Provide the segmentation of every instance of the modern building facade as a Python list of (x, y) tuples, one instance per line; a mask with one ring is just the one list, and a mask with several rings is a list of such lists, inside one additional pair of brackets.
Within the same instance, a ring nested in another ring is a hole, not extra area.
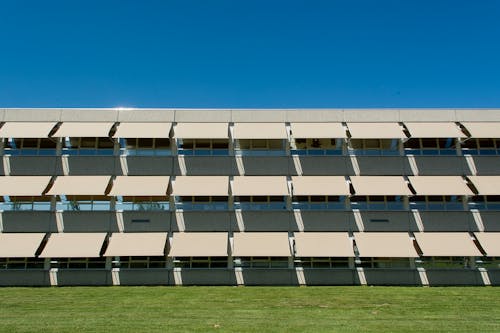
[(87, 285), (500, 285), (500, 110), (429, 110), (425, 109), (349, 110), (336, 109), (304, 110), (72, 109), (0, 109), (0, 285), (29, 285), (46, 286)]

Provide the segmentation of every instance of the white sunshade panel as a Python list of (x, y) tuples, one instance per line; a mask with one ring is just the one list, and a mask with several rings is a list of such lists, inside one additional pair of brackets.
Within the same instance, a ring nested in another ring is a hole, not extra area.
[(390, 139), (407, 138), (403, 131), (401, 127), (398, 123), (348, 123), (347, 126), (351, 135), (351, 138), (356, 139)]
[(359, 254), (360, 257), (385, 257), (389, 258), (391, 257), (414, 258), (419, 256), (408, 233), (400, 232), (364, 232), (362, 233), (354, 233), (354, 237)]
[(167, 233), (153, 232), (141, 232), (135, 233), (113, 233), (109, 239), (109, 243), (104, 256), (162, 256), (165, 254), (165, 250), (167, 239)]
[(287, 139), (287, 135), (286, 128), (284, 123), (234, 123), (234, 138), (237, 139)]
[(287, 180), (286, 176), (235, 176), (233, 179), (232, 194), (235, 196), (285, 196), (289, 195)]
[(348, 233), (344, 232), (301, 232), (299, 233), (294, 233), (295, 245), (295, 256), (300, 257), (355, 257), (354, 252), (351, 240), (350, 241)]
[(46, 234), (42, 233), (0, 233), (0, 258), (24, 258), (35, 257), (36, 252), (44, 238)]
[(178, 123), (175, 128), (174, 136), (177, 138), (186, 139), (229, 139), (229, 134), (228, 123)]
[(106, 233), (56, 233), (51, 234), (45, 247), (40, 256), (43, 258), (84, 258), (99, 257), (106, 235)]
[(228, 234), (224, 232), (185, 232), (180, 233), (174, 233), (172, 238), (171, 249), (169, 253), (169, 257), (223, 257), (228, 256)]
[(234, 233), (232, 256), (245, 257), (267, 257), (271, 256), (280, 257), (287, 257), (291, 255), (288, 233), (278, 232), (238, 232), (240, 233)]
[(111, 177), (109, 176), (58, 176), (53, 185), (47, 194), (52, 195), (104, 195), (109, 182)]
[(476, 232), (475, 235), (481, 246), (484, 250), (486, 252), (486, 256), (491, 257), (500, 257), (500, 232)]
[(466, 136), (455, 123), (449, 122), (410, 122), (404, 124), (408, 129), (412, 138), (465, 138)]
[(113, 137), (116, 138), (169, 138), (170, 129), (172, 124), (169, 122), (165, 123), (159, 122), (152, 123), (120, 123)]
[(500, 195), (500, 176), (467, 176), (471, 181), (478, 191), (479, 195)]
[(53, 136), (56, 137), (108, 137), (111, 129), (113, 127), (114, 123), (97, 122), (93, 123), (81, 122), (76, 122), (70, 123), (65, 121), (56, 132)]
[(412, 193), (407, 184), (403, 176), (351, 176), (350, 178), (356, 195), (411, 195)]
[(314, 139), (323, 138), (346, 138), (347, 136), (346, 132), (344, 128), (341, 123), (291, 123), (291, 129), (293, 137), (297, 139), (316, 138)]
[(5, 138), (48, 138), (51, 131), (57, 123), (55, 122), (6, 122), (0, 129), (0, 137)]
[(173, 184), (173, 195), (178, 196), (229, 196), (229, 176), (177, 176)]
[(293, 191), (293, 195), (301, 196), (312, 195), (335, 195), (346, 196), (350, 194), (349, 185), (343, 176), (292, 176)]
[(422, 232), (414, 234), (417, 242), (424, 256), (483, 256), (476, 246), (468, 233), (464, 232)]
[(428, 196), (437, 195), (472, 195), (474, 194), (471, 190), (467, 185), (461, 176), (408, 176), (409, 180), (411, 184), (415, 190), (417, 195), (430, 195)]
[(461, 122), (469, 132), (472, 138), (500, 138), (500, 122)]
[(113, 183), (113, 186), (109, 194), (113, 196), (166, 196), (169, 184), (170, 176), (117, 176)]
[(0, 195), (7, 196), (39, 196), (43, 194), (49, 183), (51, 178), (50, 176), (0, 176)]

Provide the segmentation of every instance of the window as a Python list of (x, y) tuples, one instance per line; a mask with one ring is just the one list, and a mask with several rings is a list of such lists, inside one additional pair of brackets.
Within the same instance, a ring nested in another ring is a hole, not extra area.
[(56, 209), (66, 211), (110, 211), (110, 197), (104, 196), (68, 196), (60, 195), (56, 204)]
[(472, 138), (468, 139), (461, 143), (461, 147), (464, 155), (496, 155), (500, 154), (500, 139), (478, 139)]
[(244, 155), (254, 155), (273, 156), (286, 155), (285, 140), (279, 139), (237, 139), (235, 149), (237, 154)]
[(151, 196), (145, 197), (123, 196), (118, 196), (116, 199), (116, 210), (123, 211), (168, 211), (170, 208), (169, 198), (165, 196)]
[(409, 199), (409, 205), (410, 209), (444, 211), (460, 211), (465, 209), (462, 196), (410, 196)]
[(456, 139), (452, 138), (411, 138), (404, 142), (404, 147), (405, 155), (457, 155), (456, 144)]
[(343, 257), (303, 257), (301, 258), (296, 258), (294, 261), (296, 267), (311, 268), (349, 268), (349, 258)]
[(51, 268), (68, 269), (105, 269), (105, 262), (106, 262), (105, 258), (98, 257), (100, 258), (55, 258), (51, 260)]
[(228, 210), (228, 197), (224, 196), (182, 196), (180, 197), (176, 197), (176, 202), (175, 204), (177, 209), (190, 210)]
[(343, 139), (295, 139), (290, 142), (291, 146), (291, 153), (295, 155), (341, 155), (342, 151)]
[(114, 140), (107, 137), (71, 138), (66, 137), (63, 142), (63, 154), (68, 155), (113, 155), (114, 151)]
[(4, 148), (5, 154), (12, 155), (41, 155), (45, 156), (56, 155), (57, 149), (57, 139), (53, 138), (12, 138), (4, 141)]
[(293, 196), (292, 199), (292, 205), (293, 209), (314, 210), (326, 210), (330, 209), (339, 210), (345, 210), (345, 196)]
[(186, 155), (229, 155), (229, 140), (225, 139), (178, 139), (178, 148), (179, 154)]
[(282, 196), (236, 196), (234, 205), (236, 209), (251, 210), (278, 210), (287, 209), (286, 197)]
[(174, 261), (174, 267), (187, 268), (228, 268), (228, 262), (227, 257), (175, 257), (173, 263)]
[(240, 258), (235, 258), (234, 263), (236, 267), (251, 268), (288, 268), (289, 264), (288, 261), (288, 257), (242, 257)]
[(446, 269), (469, 268), (471, 264), (468, 257), (424, 257), (416, 261), (417, 267)]
[(0, 269), (44, 269), (44, 259), (38, 258), (0, 258)]
[(361, 258), (357, 263), (357, 267), (370, 268), (410, 268), (410, 258), (381, 258), (373, 257), (371, 258)]
[(51, 196), (29, 196), (23, 197), (19, 196), (13, 197), (4, 196), (3, 198), (0, 198), (0, 210), (9, 211), (51, 211)]
[(388, 155), (392, 156), (399, 155), (399, 139), (351, 139), (349, 142), (349, 153), (356, 155)]
[(171, 155), (171, 144), (169, 138), (123, 138), (119, 140), (120, 146), (120, 155), (139, 156), (164, 156)]
[(468, 208), (470, 209), (485, 210), (500, 210), (500, 196), (472, 196), (474, 197), (469, 197), (468, 204)]
[(350, 199), (351, 209), (368, 210), (404, 210), (406, 209), (403, 197), (401, 196), (352, 196)]
[(123, 256), (121, 257), (117, 257), (112, 261), (113, 267), (118, 267), (122, 269), (142, 269), (167, 268), (167, 258), (164, 256)]

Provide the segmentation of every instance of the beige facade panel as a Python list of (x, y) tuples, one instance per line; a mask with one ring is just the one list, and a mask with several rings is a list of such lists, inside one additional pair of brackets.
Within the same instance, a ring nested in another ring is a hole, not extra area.
[(54, 127), (58, 123), (54, 122), (6, 122), (0, 129), (0, 137), (5, 138), (48, 138), (49, 134)]
[(401, 127), (398, 123), (394, 122), (395, 123), (346, 123), (352, 138), (355, 139), (388, 139), (407, 138), (403, 131)]
[(43, 258), (74, 258), (99, 257), (106, 235), (106, 233), (52, 233), (45, 247), (40, 256)]
[(480, 195), (500, 195), (500, 176), (467, 176), (472, 182), (478, 191)]
[(416, 240), (424, 256), (483, 256), (476, 246), (468, 233), (464, 232), (428, 232), (422, 233), (415, 233)]
[(386, 257), (388, 258), (393, 257), (414, 258), (419, 256), (408, 233), (400, 232), (373, 232), (369, 233), (363, 232), (365, 233), (354, 233), (354, 237), (359, 253), (359, 257)]
[(165, 254), (165, 250), (167, 239), (167, 233), (150, 232), (140, 233), (142, 232), (137, 233), (113, 233), (109, 240), (109, 244), (104, 255), (105, 256), (162, 256)]
[(188, 139), (229, 139), (229, 134), (228, 123), (178, 123), (175, 128), (174, 136), (177, 138)]
[(16, 258), (35, 257), (36, 252), (44, 238), (46, 234), (42, 233), (0, 233), (0, 258)]
[(350, 178), (355, 191), (355, 195), (411, 195), (412, 193), (409, 188), (405, 180), (402, 176), (351, 176)]
[(405, 124), (408, 129), (410, 133), (412, 138), (462, 138), (467, 137), (459, 128), (455, 123), (451, 122), (407, 122)]
[(301, 232), (299, 233), (294, 233), (295, 243), (295, 256), (300, 257), (355, 257), (352, 243), (347, 232)]
[(232, 194), (235, 196), (286, 196), (290, 194), (289, 193), (286, 176), (234, 176), (233, 181)]
[(182, 232), (180, 233), (174, 233), (171, 245), (171, 249), (169, 253), (169, 257), (224, 257), (228, 256), (228, 234), (224, 232), (197, 232), (187, 233)]
[(114, 181), (113, 186), (109, 194), (113, 196), (165, 196), (167, 193), (170, 177), (168, 176), (117, 176)]
[(169, 138), (169, 134), (171, 127), (171, 122), (144, 122), (142, 123), (120, 123), (113, 137), (116, 138)]
[(51, 178), (50, 176), (0, 176), (0, 195), (7, 196), (39, 196), (43, 194), (49, 183)]
[(173, 195), (178, 196), (229, 196), (229, 176), (177, 176), (173, 185)]
[(292, 176), (293, 191), (293, 195), (342, 195), (350, 195), (349, 186), (347, 182), (343, 176)]
[(417, 195), (473, 195), (473, 193), (462, 178), (461, 176), (408, 176), (409, 180), (411, 184), (416, 191)]
[(233, 135), (235, 139), (287, 139), (286, 127), (284, 123), (234, 123), (234, 133)]
[(46, 194), (53, 195), (104, 195), (110, 179), (110, 176), (60, 176), (56, 178), (56, 179), (51, 189)]
[(56, 132), (53, 136), (56, 137), (108, 137), (111, 129), (114, 123), (106, 122), (99, 123), (97, 122), (93, 123), (85, 122), (64, 122)]
[(341, 123), (291, 123), (291, 129), (293, 137), (297, 139), (312, 138), (347, 138), (346, 132)]
[(282, 257), (286, 257), (291, 256), (290, 244), (289, 243), (288, 233), (282, 232), (240, 232), (238, 233), (234, 233), (234, 237), (232, 253), (233, 256), (242, 257), (265, 257), (269, 256)]
[(487, 257), (500, 257), (500, 232), (478, 232), (474, 234), (486, 253)]
[(500, 122), (461, 122), (470, 133), (472, 138), (500, 138)]

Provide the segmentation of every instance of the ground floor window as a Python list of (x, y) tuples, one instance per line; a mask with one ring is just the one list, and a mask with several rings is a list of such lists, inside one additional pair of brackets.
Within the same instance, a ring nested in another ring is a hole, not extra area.
[(38, 258), (0, 258), (0, 269), (44, 269), (44, 259)]
[(288, 268), (289, 263), (288, 261), (288, 257), (242, 257), (234, 259), (234, 264), (236, 267), (251, 268)]
[(295, 258), (294, 263), (295, 267), (312, 268), (349, 268), (349, 258), (345, 257), (302, 257), (300, 258)]

